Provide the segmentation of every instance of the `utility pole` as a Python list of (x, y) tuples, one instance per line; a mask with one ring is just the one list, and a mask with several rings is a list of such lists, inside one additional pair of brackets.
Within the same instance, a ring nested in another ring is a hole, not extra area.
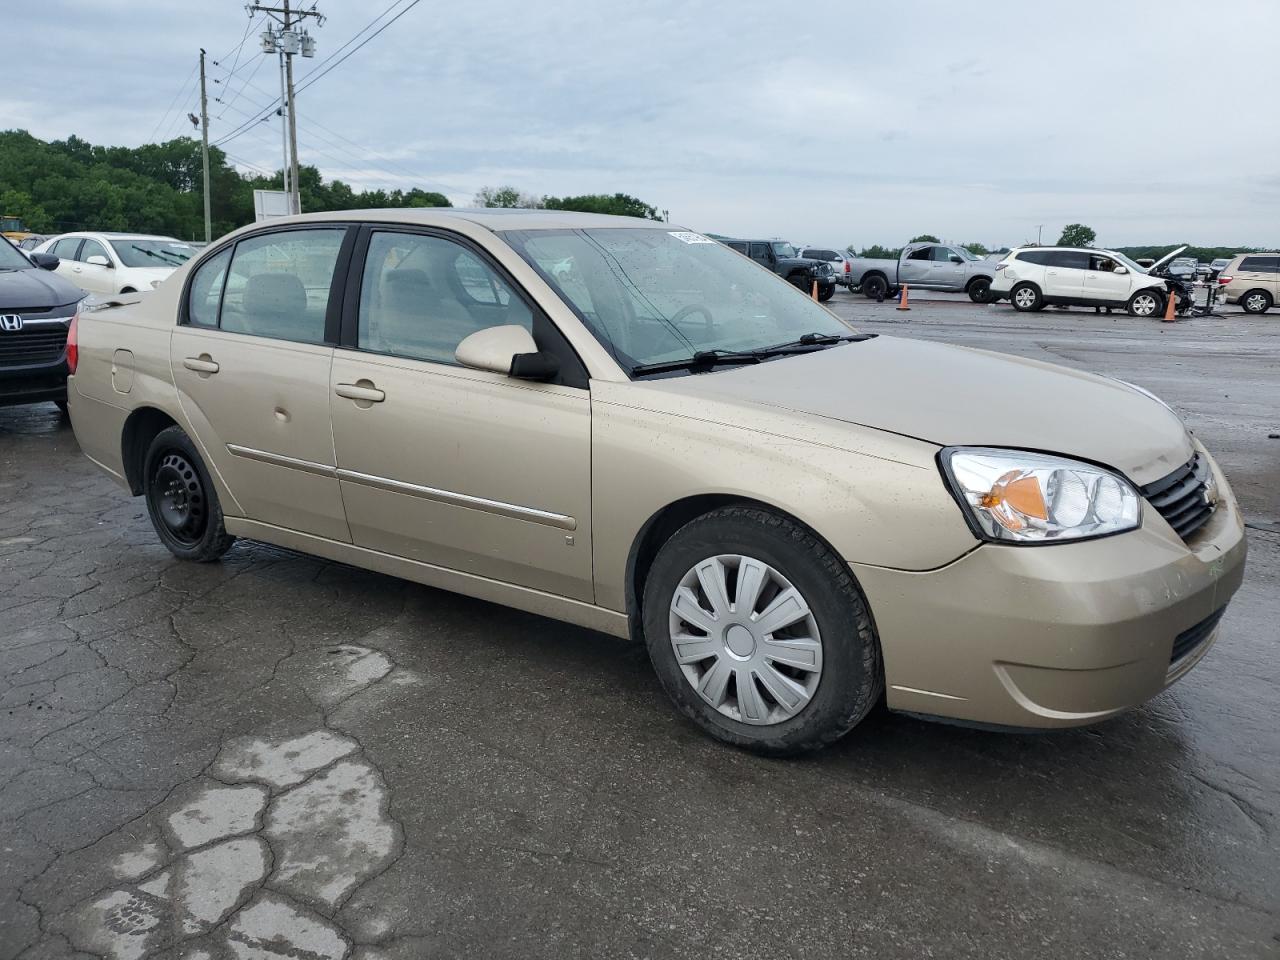
[(1039, 224), (1041, 225), (1037, 225), (1037, 246), (1041, 245), (1042, 238), (1041, 236), (1042, 232), (1043, 224)]
[(285, 190), (290, 193), (290, 208), (293, 213), (301, 213), (299, 185), (299, 166), (297, 144), (296, 109), (292, 57), (299, 52), (305, 57), (313, 57), (315, 53), (315, 41), (305, 29), (298, 31), (296, 25), (305, 22), (307, 17), (315, 17), (318, 26), (325, 18), (313, 7), (309, 10), (290, 9), (290, 0), (281, 0), (280, 7), (269, 7), (255, 2), (245, 7), (251, 17), (258, 12), (266, 13), (281, 24), (279, 28), (268, 27), (261, 35), (263, 53), (279, 53), (283, 62), (282, 89), (282, 109), (287, 117), (288, 156), (285, 161)]
[(279, 69), (281, 96), (281, 106), (279, 112), (281, 119), (282, 159), (282, 190), (290, 195), (290, 212), (292, 212), (292, 191), (290, 185), (290, 159), (288, 135), (288, 126), (286, 118), (286, 106), (288, 98), (285, 76), (285, 55), (280, 51), (279, 56)]
[(201, 98), (201, 114), (203, 177), (203, 200), (205, 239), (206, 243), (211, 242), (211, 210), (208, 121), (205, 63), (206, 51), (201, 47), (199, 64), (200, 74)]

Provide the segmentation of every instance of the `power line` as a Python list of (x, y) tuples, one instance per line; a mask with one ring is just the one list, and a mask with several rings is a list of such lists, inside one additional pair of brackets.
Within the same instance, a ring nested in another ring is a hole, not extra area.
[(160, 128), (169, 117), (178, 101), (194, 77), (198, 69), (198, 64), (192, 68), (191, 72), (181, 86), (162, 117), (153, 130), (148, 140), (153, 141)]
[[(406, 13), (415, 7), (422, 0), (411, 0), (410, 3), (351, 50), (328, 66), (320, 65), (301, 79), (298, 88), (298, 92), (305, 90), (339, 65), (390, 26)], [(378, 19), (374, 19), (369, 26)], [(366, 26), (365, 31), (370, 27)]]
[[(266, 60), (266, 57), (262, 57), (257, 60), (253, 69), (241, 85), (239, 91), (228, 101), (224, 103), (224, 108), (223, 112), (219, 114), (217, 119), (221, 119), (225, 112), (225, 107), (243, 95), (245, 89), (251, 82), (253, 78)], [(229, 86), (229, 81), (234, 78), (230, 75), (223, 83)]]

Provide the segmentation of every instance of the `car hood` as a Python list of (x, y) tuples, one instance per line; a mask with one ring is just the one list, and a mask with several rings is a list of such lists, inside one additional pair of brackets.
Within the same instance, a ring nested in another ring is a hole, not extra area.
[(0, 311), (50, 308), (79, 301), (84, 295), (82, 291), (67, 280), (49, 271), (37, 268), (0, 271)]
[(164, 280), (175, 271), (177, 267), (149, 267), (130, 267), (126, 268), (131, 278), (136, 281), (149, 282), (155, 280)]
[(1155, 261), (1151, 267), (1147, 268), (1148, 273), (1153, 274), (1160, 269), (1167, 265), (1188, 247), (1184, 245), (1175, 248), (1159, 259)]
[(759, 364), (651, 382), (652, 386), (697, 400), (702, 398), (761, 405), (892, 432), (943, 446), (964, 445), (1002, 447), (1048, 452), (1098, 463), (1120, 471), (1141, 486), (1163, 477), (1192, 458), (1193, 449), (1188, 431), (1167, 406), (1118, 381), (1034, 360), (949, 345), (884, 336)]

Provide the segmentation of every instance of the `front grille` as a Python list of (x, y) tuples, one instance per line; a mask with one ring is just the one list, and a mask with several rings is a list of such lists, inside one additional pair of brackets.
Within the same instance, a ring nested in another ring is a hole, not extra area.
[(1210, 474), (1208, 465), (1197, 453), (1192, 459), (1169, 475), (1140, 489), (1142, 494), (1164, 518), (1181, 538), (1186, 540), (1210, 519), (1216, 503), (1207, 493)]
[(67, 326), (61, 324), (51, 325), (33, 325), (18, 331), (0, 331), (0, 367), (16, 367), (55, 363), (61, 358), (65, 349), (68, 332)]
[(1199, 623), (1180, 634), (1174, 639), (1170, 660), (1171, 665), (1176, 664), (1193, 653), (1210, 638), (1225, 612), (1226, 607), (1224, 606)]

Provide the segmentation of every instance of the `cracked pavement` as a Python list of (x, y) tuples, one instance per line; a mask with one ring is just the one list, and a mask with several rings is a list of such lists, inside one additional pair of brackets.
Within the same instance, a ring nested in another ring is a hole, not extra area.
[(53, 405), (0, 409), (0, 960), (92, 957), (179, 960), (396, 960), (426, 957), (1260, 957), (1280, 955), (1280, 657), (1280, 439), (1280, 321), (1229, 316), (1170, 325), (1052, 310), (1026, 318), (1009, 310), (915, 300), (909, 316), (840, 292), (833, 306), (868, 330), (947, 340), (1054, 360), (1139, 382), (1172, 403), (1220, 458), (1252, 524), (1247, 580), (1225, 618), (1225, 635), (1196, 671), (1146, 707), (1091, 729), (1032, 735), (989, 734), (879, 712), (832, 750), (798, 761), (765, 760), (717, 745), (691, 729), (664, 700), (641, 648), (599, 634), (260, 544), (240, 541), (220, 564), (190, 565), (173, 560), (153, 536), (143, 508), (85, 461)]

